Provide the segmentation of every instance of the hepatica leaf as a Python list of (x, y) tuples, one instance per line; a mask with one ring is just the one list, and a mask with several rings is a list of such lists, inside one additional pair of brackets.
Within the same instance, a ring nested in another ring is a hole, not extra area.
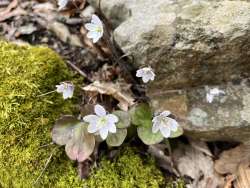
[(145, 103), (140, 103), (142, 104), (139, 104), (135, 106), (130, 110), (131, 120), (134, 125), (143, 126), (145, 125), (145, 121), (149, 121), (150, 119), (150, 122), (152, 118), (152, 114), (151, 109), (149, 105)]
[(88, 133), (87, 129), (87, 125), (74, 117), (75, 116), (65, 115), (67, 116), (62, 116), (55, 124), (52, 131), (52, 141), (59, 145), (66, 145), (65, 148), (67, 154), (70, 159), (75, 160), (81, 162), (87, 159), (92, 153), (94, 149), (95, 143), (95, 139), (94, 135)]
[(106, 140), (106, 143), (110, 146), (116, 147), (121, 145), (124, 141), (127, 135), (127, 129), (117, 129), (117, 132), (113, 134), (114, 133), (109, 134)]
[(184, 132), (181, 126), (178, 126), (178, 127), (177, 131), (173, 132), (171, 131), (170, 139), (171, 138), (175, 138), (181, 136), (183, 133)]
[(54, 142), (59, 145), (64, 145), (70, 140), (72, 136), (73, 130), (74, 129), (76, 125), (80, 123), (79, 119), (78, 121), (74, 116), (68, 115), (64, 115), (66, 116), (63, 116), (59, 119), (56, 122), (52, 130), (52, 138), (53, 142)]
[(119, 118), (119, 122), (116, 124), (117, 128), (122, 129), (122, 128), (126, 128), (130, 126), (131, 120), (129, 113), (124, 111), (121, 111), (117, 110), (119, 111), (114, 111), (113, 114), (117, 116)]
[(160, 143), (164, 138), (160, 132), (154, 133), (152, 131), (152, 124), (151, 126), (147, 125), (148, 126), (141, 126), (137, 128), (137, 132), (139, 137), (142, 141), (144, 144), (149, 145)]
[(72, 137), (68, 142), (66, 145), (65, 149), (68, 156), (71, 160), (76, 160), (79, 162), (81, 162), (85, 160), (91, 155), (94, 150), (95, 144), (95, 139), (94, 135), (88, 133), (86, 124), (82, 122), (81, 122), (74, 128), (73, 132)]

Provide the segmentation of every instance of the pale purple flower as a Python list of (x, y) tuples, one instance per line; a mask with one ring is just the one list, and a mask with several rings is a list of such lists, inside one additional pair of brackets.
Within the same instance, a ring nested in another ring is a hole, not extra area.
[(93, 40), (93, 43), (95, 43), (102, 37), (104, 32), (103, 25), (102, 21), (101, 21), (97, 15), (93, 14), (92, 16), (91, 23), (89, 23), (85, 24), (85, 28), (90, 32), (87, 33), (87, 37)]
[(209, 90), (206, 95), (206, 99), (208, 103), (212, 103), (215, 96), (219, 96), (221, 94), (225, 94), (225, 92), (224, 91), (217, 88), (212, 88), (214, 89), (209, 89)]
[(65, 8), (68, 3), (69, 0), (58, 0), (58, 3), (57, 3), (59, 7), (58, 9), (61, 10)]
[(63, 99), (73, 98), (71, 97), (73, 97), (74, 89), (74, 85), (71, 83), (63, 82), (61, 83), (59, 84), (61, 85), (56, 85), (56, 89), (57, 87), (56, 92), (58, 93), (62, 93), (63, 97)]
[(146, 83), (150, 80), (151, 80), (153, 81), (155, 77), (155, 75), (151, 67), (145, 67), (143, 68), (142, 68), (138, 70), (137, 69), (136, 76), (137, 77), (141, 77), (144, 83)]
[(156, 132), (160, 131), (162, 135), (166, 138), (169, 138), (171, 136), (171, 132), (176, 132), (178, 129), (179, 124), (178, 123), (175, 119), (168, 117), (171, 113), (168, 111), (164, 111), (159, 115), (154, 117), (152, 121), (153, 122), (152, 131), (154, 133), (158, 133)]
[(115, 133), (116, 133), (116, 127), (115, 123), (117, 123), (119, 119), (118, 118), (116, 115), (112, 114), (107, 114), (106, 111), (101, 105), (97, 104), (94, 108), (95, 114), (88, 115), (83, 117), (83, 120), (88, 123), (89, 123), (88, 128), (88, 132), (91, 133), (96, 133), (100, 135), (103, 140), (104, 140), (107, 138), (108, 134), (108, 132)]

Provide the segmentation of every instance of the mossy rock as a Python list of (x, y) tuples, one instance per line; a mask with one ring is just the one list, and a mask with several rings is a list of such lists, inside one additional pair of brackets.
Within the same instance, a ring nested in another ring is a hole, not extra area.
[[(6, 42), (0, 41), (0, 143), (0, 187), (7, 188), (12, 187), (16, 188), (43, 187), (82, 187), (73, 163), (66, 156), (63, 148), (60, 149), (56, 146), (40, 147), (51, 142), (51, 129), (56, 119), (62, 114), (72, 114), (73, 105), (71, 100), (64, 101), (59, 93), (54, 93), (41, 97), (37, 97), (38, 95), (55, 90), (55, 85), (63, 81), (70, 80), (73, 76), (68, 70), (61, 58), (53, 51), (45, 47), (18, 46)], [(35, 186), (33, 183), (42, 171), (47, 160), (52, 152), (53, 154), (52, 159), (44, 173)]]
[(91, 174), (89, 179), (85, 180), (83, 188), (111, 188), (109, 187), (116, 188), (158, 188), (163, 187), (164, 183), (164, 179), (162, 174), (160, 170), (155, 166), (154, 161), (151, 157), (146, 157), (142, 160), (141, 155), (137, 154), (135, 149), (130, 148), (126, 148), (126, 149), (122, 151), (120, 155), (115, 158), (112, 162), (104, 157), (101, 161), (99, 167), (93, 170)]

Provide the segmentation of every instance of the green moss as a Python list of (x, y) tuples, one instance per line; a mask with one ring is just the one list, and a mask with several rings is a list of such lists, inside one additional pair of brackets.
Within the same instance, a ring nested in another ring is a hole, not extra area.
[(81, 182), (78, 177), (73, 163), (65, 156), (63, 148), (58, 149), (56, 146), (40, 147), (40, 146), (51, 142), (51, 136), (50, 132), (56, 118), (63, 114), (72, 113), (73, 106), (70, 100), (64, 101), (61, 95), (56, 93), (51, 94), (41, 97), (36, 97), (39, 95), (55, 89), (55, 85), (61, 81), (70, 80), (72, 77), (64, 63), (58, 55), (48, 48), (42, 47), (32, 47), (28, 46), (22, 47), (0, 41), (0, 143), (0, 187), (8, 188), (11, 187), (17, 188), (21, 187), (30, 188), (41, 172), (52, 151), (55, 151), (50, 163), (40, 180), (34, 187), (81, 187)]
[(89, 179), (84, 182), (84, 188), (111, 188), (109, 187), (116, 188), (157, 188), (161, 187), (164, 183), (164, 179), (160, 171), (156, 168), (152, 159), (147, 158), (143, 161), (139, 155), (135, 153), (134, 149), (126, 149), (112, 162), (106, 159), (102, 159), (98, 168), (93, 170)]

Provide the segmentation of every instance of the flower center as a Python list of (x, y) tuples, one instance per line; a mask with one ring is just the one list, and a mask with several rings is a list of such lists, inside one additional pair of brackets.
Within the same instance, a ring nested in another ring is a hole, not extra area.
[(97, 27), (96, 30), (96, 32), (101, 33), (102, 32), (102, 28), (101, 27)]
[(107, 124), (107, 120), (106, 117), (102, 117), (98, 120), (97, 125), (97, 127), (101, 128), (102, 127), (106, 125)]

